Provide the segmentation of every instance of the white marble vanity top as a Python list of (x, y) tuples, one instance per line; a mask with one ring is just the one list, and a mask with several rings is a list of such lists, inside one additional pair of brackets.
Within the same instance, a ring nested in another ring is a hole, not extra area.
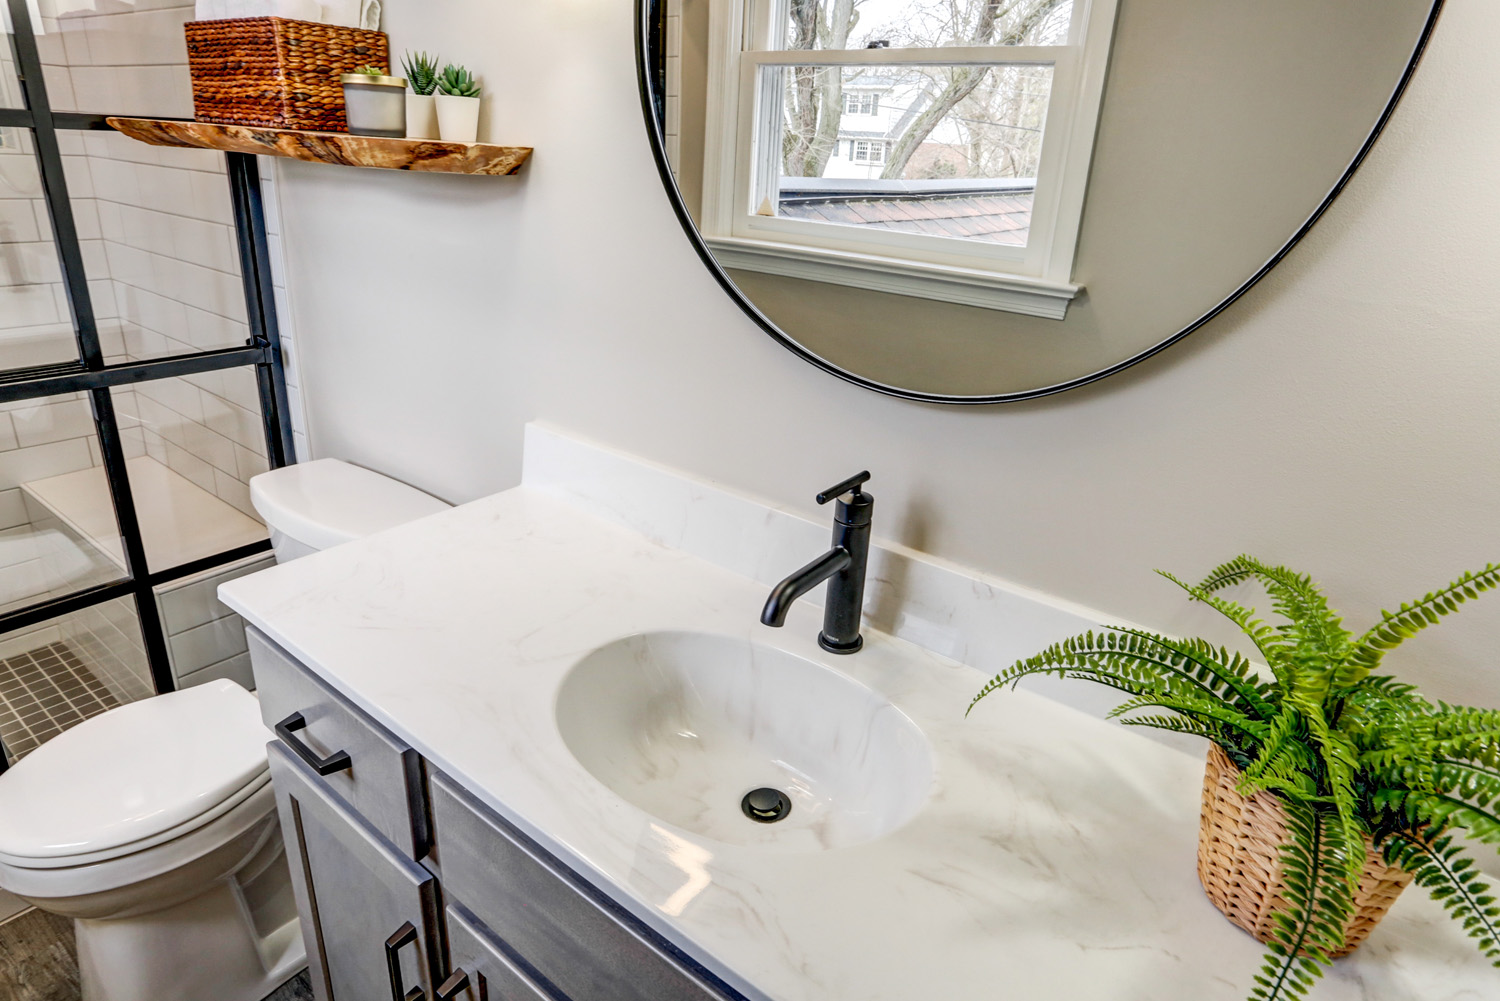
[[(1202, 894), (1194, 871), (1202, 761), (1025, 690), (993, 695), (966, 721), (963, 712), (986, 675), (901, 640), (869, 630), (864, 652), (837, 658), (816, 647), (820, 610), (804, 600), (781, 631), (758, 624), (765, 586), (609, 521), (553, 491), (521, 487), (385, 533), (226, 584), (220, 594), (233, 609), (443, 770), (746, 995), (778, 1001), (1166, 1001), (1240, 1001), (1261, 961), (1262, 947), (1222, 918)], [(621, 636), (664, 630), (701, 631), (754, 640), (843, 671), (881, 693), (911, 717), (931, 741), (937, 773), (933, 793), (911, 822), (880, 839), (835, 850), (790, 853), (719, 843), (667, 826), (614, 795), (573, 759), (559, 735), (553, 708), (562, 677), (583, 655)], [(1324, 1000), (1445, 1001), (1500, 997), (1500, 977), (1421, 890), (1412, 889), (1354, 958), (1341, 962), (1312, 995)]]

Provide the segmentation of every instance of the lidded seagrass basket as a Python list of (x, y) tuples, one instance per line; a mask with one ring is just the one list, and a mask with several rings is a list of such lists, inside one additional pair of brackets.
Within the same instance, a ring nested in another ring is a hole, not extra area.
[(334, 132), (347, 132), (341, 76), (369, 65), (389, 72), (389, 42), (384, 32), (273, 17), (260, 17), (188, 22), (185, 27), (197, 121), (209, 123)]
[[(1281, 851), (1289, 839), (1285, 813), (1278, 797), (1264, 791), (1247, 798), (1234, 788), (1241, 772), (1218, 746), (1211, 743), (1206, 766), (1198, 858), (1199, 878), (1210, 900), (1234, 923), (1263, 943), (1269, 943), (1274, 930), (1274, 916), (1287, 906), (1279, 890), (1283, 883)], [(1413, 877), (1405, 871), (1388, 866), (1368, 838), (1366, 866), (1353, 902), (1355, 908), (1347, 926), (1344, 947), (1329, 956), (1338, 959), (1353, 952), (1368, 936)]]

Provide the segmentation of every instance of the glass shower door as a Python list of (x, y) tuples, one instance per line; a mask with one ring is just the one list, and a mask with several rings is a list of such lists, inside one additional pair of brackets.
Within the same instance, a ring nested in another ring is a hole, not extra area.
[(57, 732), (111, 706), (219, 677), (249, 678), (242, 629), (213, 596), (217, 581), (270, 563), (268, 535), (249, 502), (248, 479), (290, 460), (291, 441), (255, 158), (141, 146), (107, 128), (105, 114), (184, 116), (192, 113), (182, 21), (192, 18), (192, 3), (42, 4), (39, 22), (28, 0), (0, 0), (7, 16), (0, 54), (0, 770)]

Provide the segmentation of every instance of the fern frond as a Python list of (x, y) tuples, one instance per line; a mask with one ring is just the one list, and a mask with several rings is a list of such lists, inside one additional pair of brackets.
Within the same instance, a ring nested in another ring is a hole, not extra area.
[(1065, 678), (1070, 672), (1106, 674), (1122, 689), (1137, 695), (1161, 692), (1178, 692), (1223, 699), (1212, 683), (1197, 677), (1198, 667), (1163, 644), (1169, 640), (1148, 634), (1142, 639), (1120, 630), (1110, 630), (1098, 633), (1090, 632), (1054, 644), (1033, 657), (1019, 661), (993, 677), (970, 702), (969, 711), (981, 700), (1004, 685), (1017, 683), (1030, 675), (1050, 674)]
[(1353, 907), (1338, 865), (1329, 866), (1330, 844), (1328, 820), (1320, 810), (1298, 804), (1288, 804), (1286, 812), (1290, 839), (1282, 854), (1286, 910), (1277, 915), (1268, 954), (1249, 1001), (1290, 1001), (1304, 997), (1329, 961), (1329, 954), (1342, 944), (1344, 926)]
[(1179, 715), (1148, 714), (1123, 718), (1119, 721), (1124, 725), (1149, 727), (1165, 731), (1200, 737), (1221, 743), (1225, 736), (1219, 728), (1209, 726), (1196, 719)]
[(1138, 696), (1117, 707), (1108, 714), (1111, 719), (1147, 707), (1165, 708), (1197, 721), (1206, 726), (1217, 727), (1219, 733), (1233, 732), (1257, 742), (1264, 740), (1270, 725), (1239, 712), (1219, 701), (1165, 693)]
[(1264, 622), (1255, 618), (1252, 610), (1197, 586), (1191, 585), (1166, 571), (1158, 569), (1156, 573), (1175, 584), (1189, 594), (1193, 600), (1209, 605), (1237, 625), (1256, 647), (1262, 658), (1273, 671), (1281, 664), (1286, 653), (1284, 645), (1274, 630)]
[(1300, 770), (1312, 761), (1303, 753), (1306, 737), (1305, 726), (1298, 712), (1289, 709), (1282, 712), (1272, 723), (1258, 753), (1248, 766), (1242, 770), (1239, 787), (1241, 793), (1248, 795), (1261, 788), (1261, 779), (1269, 773), (1274, 774), (1280, 770), (1278, 763), (1289, 757), (1294, 758), (1289, 767)]
[(1454, 919), (1462, 924), (1483, 955), (1500, 967), (1500, 908), (1490, 894), (1490, 886), (1481, 879), (1472, 859), (1452, 844), (1452, 836), (1417, 832), (1397, 832), (1383, 846), (1386, 863), (1407, 871)]
[(1285, 621), (1274, 629), (1288, 647), (1288, 654), (1279, 666), (1278, 679), (1286, 690), (1302, 688), (1321, 701), (1349, 649), (1350, 635), (1310, 577), (1280, 566), (1269, 565), (1247, 555), (1241, 555), (1218, 568), (1199, 586), (1201, 590), (1211, 592), (1253, 577), (1264, 587), (1276, 611)]
[(1334, 808), (1336, 826), (1329, 833), (1337, 832), (1349, 893), (1356, 892), (1366, 864), (1365, 825), (1361, 819), (1355, 785), (1359, 770), (1357, 750), (1347, 736), (1329, 728), (1320, 706), (1303, 706), (1302, 711), (1309, 733), (1321, 750), (1327, 796)]
[(1245, 582), (1254, 576), (1253, 570), (1246, 565), (1246, 557), (1240, 556), (1215, 568), (1196, 587), (1204, 592), (1211, 593)]
[(1255, 679), (1252, 664), (1241, 655), (1221, 647), (1216, 649), (1202, 639), (1177, 640), (1127, 627), (1113, 627), (1117, 633), (1135, 637), (1149, 646), (1154, 645), (1167, 651), (1161, 655), (1164, 660), (1175, 654), (1177, 667), (1189, 673), (1195, 681), (1205, 686), (1218, 698), (1264, 721), (1272, 720), (1277, 715), (1277, 708), (1267, 700), (1264, 689)]
[(1387, 788), (1378, 790), (1370, 796), (1375, 809), (1392, 811), (1403, 819), (1406, 827), (1413, 830), (1426, 828), (1441, 832), (1457, 827), (1465, 828), (1476, 838), (1487, 843), (1500, 844), (1500, 815), (1485, 807), (1467, 802), (1458, 794)]
[(1349, 658), (1351, 670), (1356, 669), (1367, 674), (1379, 665), (1385, 653), (1428, 626), (1437, 624), (1441, 618), (1456, 611), (1461, 604), (1477, 598), (1500, 583), (1500, 565), (1488, 564), (1482, 570), (1466, 572), (1449, 584), (1413, 602), (1402, 604), (1396, 612), (1383, 611), (1381, 621), (1356, 640)]

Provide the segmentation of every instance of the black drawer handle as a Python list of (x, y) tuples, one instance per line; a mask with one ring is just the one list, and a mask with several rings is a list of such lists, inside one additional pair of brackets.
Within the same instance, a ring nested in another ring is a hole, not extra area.
[(439, 988), (435, 997), (435, 1001), (451, 1001), (468, 988), (470, 984), (469, 975), (461, 969), (455, 971)]
[(426, 994), (420, 986), (414, 987), (403, 994), (401, 984), (402, 976), (401, 969), (400, 950), (410, 944), (415, 944), (419, 935), (411, 922), (406, 922), (386, 940), (384, 945), (387, 961), (392, 1001), (424, 1001)]
[(299, 740), (295, 739), (292, 734), (303, 729), (308, 725), (302, 713), (295, 712), (274, 727), (276, 735), (288, 746), (309, 766), (321, 776), (326, 776), (352, 767), (352, 760), (346, 751), (338, 751), (326, 758), (319, 758), (312, 750)]

